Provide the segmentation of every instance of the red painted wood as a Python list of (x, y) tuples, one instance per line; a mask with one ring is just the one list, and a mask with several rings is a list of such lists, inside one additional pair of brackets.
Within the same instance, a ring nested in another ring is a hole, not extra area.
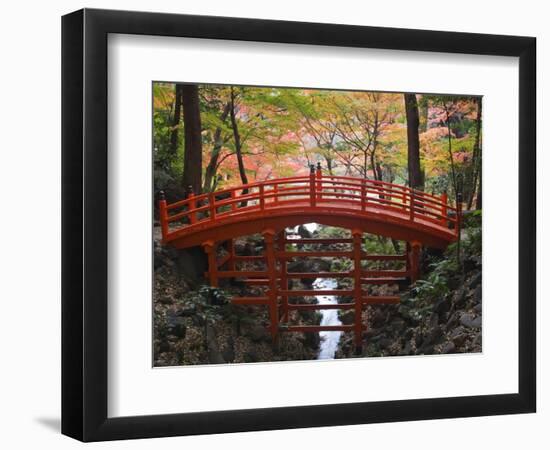
[(166, 201), (163, 197), (159, 202), (159, 212), (163, 242), (164, 242), (169, 233), (168, 222), (168, 216), (167, 203)]
[(269, 297), (234, 297), (231, 299), (231, 303), (237, 305), (269, 305), (270, 301)]
[(361, 282), (365, 284), (379, 285), (388, 284), (397, 284), (401, 282), (403, 282), (407, 280), (407, 278), (382, 277), (378, 278), (363, 278), (362, 277)]
[(374, 304), (399, 304), (400, 302), (400, 297), (398, 296), (366, 296), (368, 297), (363, 297), (362, 300), (363, 304), (367, 305)]
[(361, 270), (361, 276), (365, 278), (374, 277), (399, 278), (405, 278), (409, 276), (408, 271), (404, 270)]
[(195, 194), (191, 191), (188, 195), (188, 201), (189, 199), (188, 208), (188, 212), (189, 216), (190, 224), (193, 225), (197, 222), (197, 214), (196, 209)]
[(291, 310), (303, 310), (307, 311), (326, 310), (344, 310), (351, 309), (355, 308), (355, 303), (342, 303), (340, 304), (289, 304), (288, 307)]
[(275, 231), (270, 229), (263, 231), (267, 261), (267, 272), (270, 274), (269, 279), (270, 279), (268, 292), (269, 302), (269, 309), (271, 325), (271, 334), (274, 344), (277, 338), (279, 318), (278, 314), (279, 310), (277, 301), (278, 299), (276, 269), (276, 264), (274, 244)]
[[(281, 290), (288, 290), (289, 285), (288, 282), (287, 265), (287, 261), (284, 257), (279, 259), (280, 273), (280, 286)], [(289, 310), (288, 307), (288, 296), (284, 294), (281, 295), (282, 315), (282, 321), (288, 321)], [(285, 251), (286, 231), (284, 230), (279, 233), (278, 240), (278, 251)]]
[(238, 262), (239, 261), (248, 261), (261, 260), (265, 260), (265, 255), (255, 255), (251, 256), (239, 255), (235, 255), (234, 259)]
[(354, 263), (354, 295), (355, 299), (354, 320), (354, 341), (356, 348), (360, 348), (362, 344), (362, 313), (363, 309), (362, 302), (362, 282), (361, 277), (363, 272), (361, 267), (362, 259), (362, 238), (363, 234), (361, 230), (352, 230), (354, 245), (354, 251), (353, 255)]
[(210, 285), (214, 287), (218, 287), (218, 268), (217, 263), (216, 250), (217, 246), (215, 242), (210, 240), (203, 243), (203, 248), (208, 257)]
[(350, 238), (302, 238), (298, 239), (285, 239), (285, 244), (330, 244), (347, 243), (351, 244), (354, 241)]
[(277, 257), (280, 258), (290, 259), (295, 258), (320, 257), (348, 257), (352, 256), (353, 252), (351, 251), (297, 251), (295, 252), (277, 252)]
[[(438, 197), (403, 186), (361, 178), (325, 176), (318, 171), (307, 177), (295, 177), (264, 181), (218, 191), (214, 193), (197, 195), (190, 193), (187, 199), (170, 204), (164, 204), (164, 213), (160, 217), (164, 243), (172, 242), (179, 248), (196, 245), (209, 239), (225, 240), (239, 235), (240, 230), (247, 233), (263, 231), (268, 223), (261, 219), (269, 218), (269, 226), (277, 230), (311, 218), (311, 221), (324, 220), (323, 215), (331, 215), (330, 220), (340, 217), (347, 222), (354, 216), (365, 232), (373, 232), (404, 240), (417, 240), (426, 244), (444, 247), (456, 239), (460, 217), (458, 209), (447, 204), (444, 196)], [(304, 220), (296, 218), (299, 213)], [(248, 188), (248, 194), (241, 193)], [(451, 223), (451, 230), (446, 226)]]
[(335, 295), (350, 295), (355, 292), (352, 290), (280, 290), (279, 293), (283, 295), (287, 295), (291, 297), (302, 296), (309, 296), (328, 295), (326, 296)]

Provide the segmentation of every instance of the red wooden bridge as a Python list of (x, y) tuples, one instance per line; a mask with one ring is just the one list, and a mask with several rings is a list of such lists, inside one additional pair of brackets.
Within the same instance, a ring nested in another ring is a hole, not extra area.
[[(445, 194), (437, 196), (396, 184), (360, 178), (323, 175), (319, 166), (316, 171), (312, 165), (310, 175), (268, 180), (201, 195), (190, 193), (186, 199), (168, 205), (162, 196), (159, 204), (163, 243), (180, 249), (201, 245), (208, 256), (209, 267), (207, 275), (212, 286), (217, 286), (219, 278), (237, 278), (249, 285), (264, 287), (264, 295), (254, 297), (233, 297), (232, 302), (238, 305), (263, 305), (269, 308), (271, 334), (275, 341), (279, 332), (354, 331), (356, 347), (360, 347), (366, 324), (362, 317), (365, 306), (372, 304), (399, 303), (399, 296), (372, 296), (362, 287), (375, 284), (392, 284), (404, 281), (413, 282), (418, 278), (420, 250), (422, 246), (444, 248), (458, 238), (461, 216), (461, 210), (449, 205)], [(328, 326), (308, 325), (293, 325), (289, 323), (289, 312), (295, 310), (317, 310), (330, 308), (355, 310), (355, 317), (353, 325)], [(353, 270), (342, 272), (293, 273), (286, 270), (289, 260), (308, 257), (347, 257), (353, 261)], [(288, 239), (285, 229), (307, 223), (316, 223), (350, 229), (351, 238), (330, 238)], [(408, 242), (406, 252), (400, 255), (369, 255), (362, 249), (363, 233), (370, 233)], [(350, 278), (354, 280), (353, 290), (289, 290), (289, 279)], [(264, 236), (265, 248), (263, 254), (254, 256), (237, 255), (233, 243), (236, 237), (259, 233)], [(290, 303), (292, 297), (331, 295), (353, 297), (353, 302), (328, 305)], [(402, 261), (403, 270), (367, 270), (362, 267), (362, 261)], [(299, 251), (292, 247), (302, 244), (349, 244), (349, 250)], [(262, 270), (242, 270), (243, 263), (260, 263)]]

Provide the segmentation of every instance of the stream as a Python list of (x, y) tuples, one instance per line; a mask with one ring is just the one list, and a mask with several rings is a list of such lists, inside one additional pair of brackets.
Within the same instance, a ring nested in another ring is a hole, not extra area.
[[(342, 333), (341, 331), (321, 331), (319, 334), (321, 339), (319, 353), (317, 359), (334, 359)], [(341, 325), (341, 322), (338, 316), (338, 310), (334, 309), (330, 309), (326, 310), (320, 310), (321, 316), (321, 326), (330, 325)], [(337, 283), (335, 279), (325, 279), (317, 278), (313, 284), (313, 288), (317, 290), (332, 290), (337, 288)], [(332, 295), (320, 295), (316, 297), (318, 304), (337, 304), (337, 297)]]
[[(342, 333), (341, 331), (323, 331), (319, 333), (321, 340), (319, 353), (317, 359), (334, 359)], [(338, 310), (332, 309), (320, 310), (321, 318), (321, 325), (325, 326), (342, 325), (338, 315)], [(313, 284), (313, 290), (333, 290), (337, 288), (337, 281), (334, 279), (316, 278)], [(337, 296), (318, 295), (316, 298), (318, 304), (337, 304)], [(307, 230), (312, 233), (318, 229), (319, 225), (315, 223), (303, 224)]]

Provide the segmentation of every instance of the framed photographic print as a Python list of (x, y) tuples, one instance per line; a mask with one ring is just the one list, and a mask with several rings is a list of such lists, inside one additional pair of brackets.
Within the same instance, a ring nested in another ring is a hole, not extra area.
[(63, 16), (63, 184), (62, 433), (89, 441), (535, 412), (535, 38), (523, 37), (86, 9)]

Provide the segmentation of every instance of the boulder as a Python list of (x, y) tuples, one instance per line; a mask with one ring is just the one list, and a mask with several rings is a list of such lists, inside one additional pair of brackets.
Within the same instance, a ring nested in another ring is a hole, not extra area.
[(456, 347), (454, 343), (452, 342), (447, 342), (442, 348), (441, 353), (446, 354), (454, 353), (456, 351)]
[(305, 239), (312, 238), (312, 234), (305, 226), (301, 225), (298, 228), (297, 233), (300, 237)]
[(482, 323), (481, 318), (481, 316), (476, 316), (475, 314), (471, 313), (463, 313), (460, 317), (460, 323), (464, 326), (468, 328), (480, 328)]

